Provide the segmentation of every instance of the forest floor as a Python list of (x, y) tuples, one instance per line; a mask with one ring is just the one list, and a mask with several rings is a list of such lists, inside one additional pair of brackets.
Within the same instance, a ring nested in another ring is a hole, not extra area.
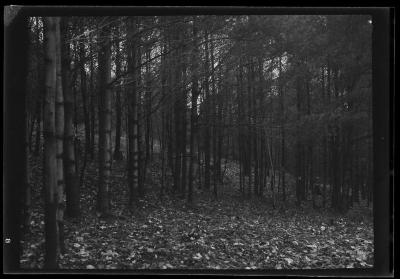
[[(285, 209), (273, 209), (268, 201), (256, 199), (248, 200), (240, 198), (228, 181), (224, 186), (224, 196), (217, 200), (212, 195), (196, 189), (193, 206), (189, 206), (185, 200), (167, 195), (159, 199), (159, 165), (153, 164), (146, 185), (146, 194), (144, 198), (136, 201), (133, 210), (127, 208), (127, 190), (124, 163), (114, 162), (111, 181), (112, 199), (112, 213), (115, 217), (108, 220), (99, 219), (96, 210), (97, 176), (95, 163), (88, 164), (84, 185), (81, 190), (81, 217), (75, 220), (66, 218), (65, 223), (65, 240), (66, 252), (60, 260), (60, 269), (287, 269), (362, 268), (373, 267), (373, 225), (370, 209), (360, 206), (351, 210), (346, 215), (336, 215), (327, 211), (318, 211), (290, 206)], [(30, 230), (24, 236), (21, 264), (23, 268), (34, 269), (43, 268), (44, 252), (44, 228), (43, 201), (41, 197), (41, 171), (40, 160), (31, 159), (32, 172), (31, 179), (33, 190), (32, 215)]]

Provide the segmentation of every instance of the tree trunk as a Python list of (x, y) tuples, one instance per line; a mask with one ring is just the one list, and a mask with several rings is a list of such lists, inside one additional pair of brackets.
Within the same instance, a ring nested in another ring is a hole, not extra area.
[[(120, 152), (121, 130), (122, 117), (121, 96), (121, 89), (122, 83), (121, 83), (116, 86), (116, 103), (115, 101), (116, 109), (116, 127), (115, 138), (114, 159), (117, 160), (122, 160), (123, 158), (121, 150)], [(117, 40), (115, 44), (115, 53), (116, 51), (115, 60), (115, 69), (116, 67), (115, 73), (118, 78), (121, 74), (121, 61), (120, 44), (118, 40)], [(117, 36), (119, 36), (119, 31), (118, 27), (116, 28)]]
[(191, 65), (192, 78), (191, 101), (191, 106), (190, 129), (190, 159), (189, 166), (188, 189), (188, 202), (191, 203), (193, 202), (193, 182), (194, 164), (195, 156), (194, 152), (195, 148), (195, 143), (194, 141), (197, 134), (197, 101), (199, 93), (198, 86), (198, 70), (199, 64), (197, 42), (197, 24), (196, 17), (194, 17), (193, 22), (193, 30), (192, 28), (193, 36), (192, 62)]
[[(210, 169), (210, 159), (211, 161), (210, 154), (210, 142), (209, 111), (210, 104), (209, 81), (208, 79), (209, 75), (209, 53), (208, 42), (205, 42), (205, 62), (204, 66), (205, 68), (205, 78), (204, 82), (205, 92), (205, 96), (203, 104), (205, 117), (204, 122), (204, 138), (203, 136), (204, 142), (204, 153), (205, 167), (204, 171), (205, 179), (204, 184), (205, 182), (205, 189), (208, 190), (210, 189), (210, 180), (211, 176)], [(205, 31), (205, 40), (208, 41), (208, 35), (207, 31)]]
[[(36, 134), (34, 155), (39, 156), (40, 147), (41, 135), (42, 109), (43, 104), (42, 100), (42, 96), (44, 89), (44, 76), (43, 74), (44, 70), (42, 65), (38, 61), (38, 69), (37, 67), (38, 75), (38, 85), (37, 90), (38, 93), (36, 103)], [(39, 52), (40, 36), (39, 19), (37, 16), (37, 25), (36, 34), (38, 46), (38, 50)]]
[[(85, 47), (83, 40), (80, 40), (79, 45), (79, 60), (80, 82), (80, 89), (82, 97), (82, 103), (84, 120), (85, 142), (85, 159), (83, 160), (86, 160), (87, 156), (90, 151), (91, 145), (92, 145), (90, 141), (91, 140), (90, 131), (90, 120), (88, 107), (87, 94), (86, 72), (85, 67), (86, 54)], [(84, 32), (83, 26), (80, 30), (81, 33), (85, 33)]]
[(5, 15), (4, 32), (4, 69), (3, 98), (4, 104), (3, 109), (4, 115), (3, 150), (4, 154), (3, 165), (3, 232), (3, 273), (20, 272), (20, 256), (22, 253), (22, 248), (20, 227), (21, 223), (21, 198), (24, 193), (24, 177), (27, 173), (26, 166), (26, 155), (25, 140), (26, 122), (24, 118), (24, 113), (27, 109), (24, 101), (21, 102), (28, 93), (27, 87), (29, 60), (29, 30), (28, 17), (22, 11), (16, 12), (12, 19), (7, 23), (8, 14), (14, 12), (12, 7), (9, 6), (4, 8)]
[[(302, 169), (303, 162), (302, 149), (302, 143), (300, 139), (301, 134), (300, 133), (300, 127), (297, 128), (297, 129), (296, 152), (296, 189), (297, 205), (300, 206), (303, 198), (303, 178), (304, 180)], [(301, 90), (300, 79), (298, 76), (296, 81), (297, 103), (297, 120), (300, 120), (301, 114)]]
[(61, 48), (62, 62), (62, 77), (64, 101), (64, 115), (65, 119), (64, 128), (64, 167), (66, 190), (66, 214), (71, 217), (78, 217), (80, 214), (80, 192), (76, 170), (76, 161), (74, 147), (73, 116), (73, 96), (70, 87), (70, 69), (71, 65), (69, 45), (65, 43), (69, 40), (68, 29), (68, 23), (66, 19), (62, 18), (61, 23), (62, 49)]
[(181, 198), (185, 198), (186, 191), (187, 177), (187, 135), (188, 129), (187, 124), (188, 126), (187, 115), (187, 95), (185, 87), (186, 81), (186, 61), (182, 61), (182, 81), (183, 85), (180, 99), (181, 113), (182, 114), (181, 119), (181, 151), (180, 149), (181, 155), (181, 180), (180, 184)]
[(55, 269), (58, 265), (58, 253), (57, 249), (58, 241), (57, 214), (57, 204), (58, 200), (57, 193), (57, 149), (55, 109), (56, 97), (56, 43), (57, 38), (56, 31), (57, 19), (50, 17), (44, 17), (45, 33), (45, 67), (46, 71), (45, 84), (46, 87), (44, 101), (44, 169), (45, 207), (45, 262), (44, 267), (47, 269)]
[(91, 37), (91, 32), (89, 35), (89, 39), (91, 43), (90, 46), (90, 105), (90, 117), (91, 115), (90, 122), (90, 137), (91, 135), (90, 141), (91, 145), (90, 146), (90, 155), (92, 160), (94, 159), (95, 149), (95, 133), (96, 115), (95, 110), (96, 106), (95, 101), (95, 87), (94, 83), (95, 77), (94, 79), (95, 74), (94, 67), (94, 62), (93, 45)]
[[(151, 161), (150, 155), (151, 151), (151, 139), (152, 129), (151, 112), (152, 102), (151, 104), (152, 99), (151, 88), (151, 79), (150, 66), (150, 62), (148, 62), (146, 63), (145, 86), (145, 164), (144, 169), (145, 167), (145, 171), (144, 175), (146, 175), (146, 170), (150, 161)], [(151, 60), (150, 59), (150, 54), (151, 50), (149, 45), (145, 52), (146, 58), (147, 61)]]
[(110, 27), (108, 26), (102, 28), (100, 33), (104, 40), (100, 44), (100, 50), (98, 58), (99, 64), (99, 94), (100, 98), (99, 115), (99, 179), (98, 183), (99, 187), (98, 198), (98, 207), (101, 214), (105, 216), (109, 214), (110, 212), (109, 180), (111, 172), (111, 104), (112, 94), (108, 84), (110, 83), (111, 75)]
[(134, 19), (129, 22), (128, 29), (129, 38), (128, 45), (128, 70), (131, 74), (132, 79), (133, 81), (130, 88), (129, 98), (128, 113), (128, 132), (129, 136), (128, 155), (128, 182), (130, 195), (129, 196), (129, 203), (132, 207), (135, 191), (138, 187), (139, 181), (139, 165), (138, 161), (139, 157), (138, 140), (138, 123), (137, 86), (137, 62), (136, 64), (137, 59), (136, 55), (137, 49), (136, 38), (133, 38), (133, 34), (135, 34), (136, 30), (136, 19)]
[(286, 200), (286, 191), (285, 176), (286, 178), (285, 169), (285, 124), (284, 95), (282, 81), (282, 65), (281, 58), (280, 56), (279, 63), (279, 84), (280, 98), (281, 120), (281, 158), (280, 171), (282, 188), (282, 198), (285, 203)]
[(56, 20), (56, 113), (55, 118), (57, 146), (57, 153), (56, 157), (57, 165), (57, 221), (59, 236), (59, 241), (58, 246), (59, 252), (63, 254), (65, 253), (64, 240), (64, 213), (66, 205), (65, 204), (65, 193), (64, 170), (64, 164), (63, 160), (64, 156), (64, 152), (63, 148), (64, 142), (64, 100), (63, 96), (61, 62), (61, 45), (60, 22), (61, 18), (57, 17)]
[[(29, 230), (30, 223), (31, 217), (31, 212), (30, 212), (32, 200), (32, 189), (30, 183), (30, 176), (31, 172), (29, 160), (30, 148), (29, 138), (28, 125), (29, 120), (28, 115), (28, 111), (29, 110), (25, 109), (25, 116), (24, 114), (25, 122), (25, 128), (26, 126), (25, 133), (25, 156), (24, 161), (26, 168), (25, 166), (24, 179), (24, 184), (23, 211), (23, 226), (24, 232), (28, 232)], [(25, 102), (25, 107), (28, 107), (26, 103), (28, 102)], [(27, 100), (26, 98), (25, 101)]]

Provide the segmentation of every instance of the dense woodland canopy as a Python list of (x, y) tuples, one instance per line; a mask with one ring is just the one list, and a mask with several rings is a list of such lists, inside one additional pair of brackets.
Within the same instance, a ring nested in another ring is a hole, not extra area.
[[(369, 16), (357, 15), (273, 15), (227, 16), (186, 16), (74, 17), (30, 17), (29, 67), (27, 103), (27, 150), (35, 156), (43, 156), (43, 179), (45, 203), (46, 265), (51, 268), (56, 266), (58, 249), (63, 250), (64, 214), (72, 219), (81, 215), (81, 194), (90, 163), (95, 162), (97, 170), (96, 209), (102, 217), (112, 216), (113, 184), (110, 178), (116, 164), (125, 164), (124, 177), (127, 194), (126, 207), (132, 207), (150, 191), (155, 191), (160, 200), (175, 196), (195, 207), (198, 194), (205, 192), (215, 199), (224, 199), (227, 185), (241, 198), (247, 200), (261, 200), (274, 208), (299, 207), (310, 202), (314, 209), (329, 208), (336, 212), (344, 213), (356, 203), (368, 206), (372, 203), (372, 65), (371, 44), (372, 22)], [(31, 188), (27, 187), (25, 198), (25, 223), (29, 226), (29, 210), (31, 202)], [(155, 178), (151, 167), (156, 161), (159, 167)], [(237, 166), (238, 176), (231, 175), (233, 166)], [(149, 187), (155, 181), (157, 188)]]

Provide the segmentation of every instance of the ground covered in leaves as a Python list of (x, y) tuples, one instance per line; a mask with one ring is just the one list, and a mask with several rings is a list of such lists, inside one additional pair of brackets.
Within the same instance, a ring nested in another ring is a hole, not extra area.
[[(160, 199), (158, 193), (158, 165), (153, 166), (147, 185), (147, 193), (143, 199), (137, 200), (133, 209), (127, 208), (127, 197), (126, 180), (123, 163), (114, 163), (112, 181), (112, 208), (113, 218), (105, 220), (98, 218), (95, 208), (97, 184), (96, 164), (89, 164), (81, 192), (82, 216), (78, 220), (66, 219), (65, 223), (66, 237), (65, 241), (66, 253), (60, 258), (60, 268), (65, 269), (284, 269), (359, 268), (373, 267), (373, 229), (371, 217), (361, 208), (340, 216), (331, 213), (297, 208), (290, 206), (274, 210), (266, 200), (244, 200), (229, 192), (229, 178), (225, 190), (223, 197), (217, 200), (210, 195), (197, 190), (193, 207), (188, 205), (185, 200), (167, 195)], [(25, 233), (21, 263), (24, 268), (42, 268), (44, 257), (44, 232), (43, 201), (41, 197), (41, 172), (39, 160), (32, 160), (32, 186), (34, 191), (33, 208), (30, 231)]]

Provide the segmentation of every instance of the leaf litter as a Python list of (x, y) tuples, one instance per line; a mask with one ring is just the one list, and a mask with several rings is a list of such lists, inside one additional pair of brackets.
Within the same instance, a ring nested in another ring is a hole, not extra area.
[[(291, 210), (280, 211), (272, 210), (269, 204), (258, 202), (246, 203), (227, 196), (218, 201), (206, 195), (198, 194), (194, 206), (187, 205), (185, 200), (168, 196), (160, 200), (156, 190), (151, 191), (153, 185), (148, 185), (147, 195), (141, 200), (137, 201), (133, 209), (127, 207), (127, 191), (122, 173), (125, 166), (114, 163), (112, 180), (112, 211), (115, 219), (108, 221), (101, 220), (96, 214), (95, 207), (97, 176), (94, 163), (88, 167), (81, 198), (82, 213), (80, 218), (75, 220), (66, 218), (65, 223), (65, 241), (66, 253), (60, 257), (59, 261), (61, 269), (251, 269), (370, 268), (373, 264), (373, 236), (372, 221), (363, 217), (362, 221), (344, 216), (333, 224), (328, 223), (328, 218), (335, 218), (326, 213), (313, 213)], [(44, 232), (43, 201), (40, 195), (40, 168), (36, 168), (33, 181), (33, 197), (32, 218), (30, 230), (24, 234), (21, 264), (22, 268), (42, 268), (44, 260)]]

